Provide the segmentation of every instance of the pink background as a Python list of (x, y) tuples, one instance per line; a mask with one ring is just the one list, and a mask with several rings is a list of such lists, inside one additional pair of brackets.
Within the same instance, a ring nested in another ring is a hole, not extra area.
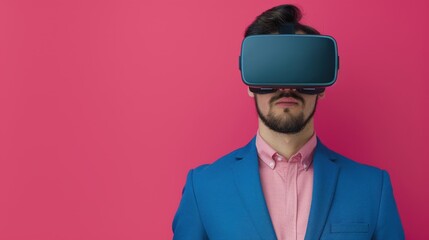
[[(259, 0), (238, 1), (230, 0), (207, 1), (195, 0), (178, 1), (132, 0), (80, 0), (60, 1), (1, 0), (0, 8), (0, 239), (12, 240), (113, 239), (172, 239), (171, 223), (179, 202), (187, 171), (201, 164), (213, 162), (219, 157), (248, 142), (256, 132), (257, 120), (253, 103), (241, 81), (237, 62), (244, 29), (261, 11), (286, 2)], [(386, 169), (390, 173), (399, 210), (408, 239), (429, 239), (426, 220), (429, 216), (429, 180), (427, 155), (429, 87), (428, 76), (429, 34), (427, 30), (429, 4), (426, 0), (394, 1), (291, 0), (304, 10), (304, 22), (337, 39), (341, 58), (341, 67), (337, 84), (327, 90), (326, 98), (319, 102), (316, 118), (316, 130), (323, 142), (340, 153), (358, 161)]]

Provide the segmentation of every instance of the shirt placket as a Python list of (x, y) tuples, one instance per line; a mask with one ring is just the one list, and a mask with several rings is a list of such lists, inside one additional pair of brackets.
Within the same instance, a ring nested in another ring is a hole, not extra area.
[(286, 185), (286, 213), (285, 213), (289, 223), (293, 225), (289, 227), (289, 231), (286, 239), (297, 240), (297, 212), (298, 207), (297, 205), (298, 203), (297, 184), (298, 164), (296, 159), (291, 159), (287, 164), (287, 168), (285, 168), (286, 180), (285, 187)]

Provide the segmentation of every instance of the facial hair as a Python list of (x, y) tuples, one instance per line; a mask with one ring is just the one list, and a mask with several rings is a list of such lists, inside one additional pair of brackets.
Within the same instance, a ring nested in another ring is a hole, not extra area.
[[(296, 116), (289, 114), (286, 117), (282, 116), (277, 116), (273, 114), (272, 108), (272, 104), (277, 100), (284, 97), (290, 97), (294, 98), (299, 101), (301, 101), (304, 106), (306, 101), (300, 96), (293, 92), (279, 92), (281, 93), (273, 97), (270, 101), (270, 108), (268, 114), (264, 116), (258, 106), (256, 95), (255, 98), (255, 103), (257, 111), (259, 117), (266, 126), (270, 129), (276, 132), (287, 134), (294, 134), (298, 133), (304, 129), (311, 119), (314, 116), (318, 100), (318, 96), (316, 97), (316, 101), (313, 109), (310, 115), (304, 120), (304, 114), (305, 113), (301, 112)], [(290, 112), (289, 108), (285, 108), (284, 113)]]

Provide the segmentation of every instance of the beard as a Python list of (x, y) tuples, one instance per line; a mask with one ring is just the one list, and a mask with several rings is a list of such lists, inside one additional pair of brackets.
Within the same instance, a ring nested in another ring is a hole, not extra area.
[[(270, 129), (276, 132), (286, 134), (294, 134), (298, 133), (304, 129), (311, 119), (314, 116), (318, 100), (318, 96), (316, 97), (316, 101), (313, 109), (310, 115), (306, 118), (304, 117), (304, 113), (302, 112), (295, 116), (290, 113), (290, 108), (285, 108), (281, 116), (275, 115), (272, 109), (274, 102), (278, 99), (285, 97), (291, 97), (301, 101), (304, 106), (305, 102), (304, 99), (300, 96), (292, 92), (287, 93), (283, 92), (277, 96), (274, 96), (270, 101), (270, 108), (268, 114), (264, 116), (258, 106), (256, 95), (255, 98), (255, 103), (257, 111), (259, 117), (266, 126)], [(289, 116), (283, 116), (287, 114)]]

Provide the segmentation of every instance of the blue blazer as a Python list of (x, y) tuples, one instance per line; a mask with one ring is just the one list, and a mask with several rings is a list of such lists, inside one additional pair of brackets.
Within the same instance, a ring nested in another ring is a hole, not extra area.
[[(174, 217), (172, 226), (175, 240), (272, 240), (277, 239), (265, 201), (260, 181), (257, 150), (254, 137), (246, 146), (230, 153), (211, 164), (203, 165), (189, 171), (178, 209)], [(373, 167), (355, 162), (329, 149), (321, 143), (318, 137), (313, 161), (314, 173), (313, 193), (305, 240), (355, 240), (366, 239), (389, 240), (404, 239), (404, 234), (394, 197), (389, 175), (386, 171)]]

